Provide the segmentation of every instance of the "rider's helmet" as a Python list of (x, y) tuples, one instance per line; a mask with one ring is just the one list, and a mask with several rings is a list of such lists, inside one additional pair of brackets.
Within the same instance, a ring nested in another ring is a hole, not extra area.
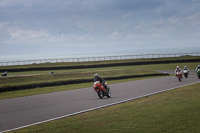
[(98, 79), (99, 77), (98, 73), (97, 75), (96, 73), (94, 76), (95, 79)]
[(187, 66), (184, 66), (184, 69), (187, 69)]
[(177, 69), (179, 69), (179, 66), (177, 66)]
[(198, 65), (196, 69), (197, 70), (199, 70), (200, 69), (200, 65)]

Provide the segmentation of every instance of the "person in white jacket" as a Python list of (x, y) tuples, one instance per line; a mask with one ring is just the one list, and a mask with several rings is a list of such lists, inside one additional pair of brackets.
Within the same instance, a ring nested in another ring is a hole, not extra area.
[(182, 72), (182, 71), (178, 65), (175, 70), (175, 74), (178, 72)]

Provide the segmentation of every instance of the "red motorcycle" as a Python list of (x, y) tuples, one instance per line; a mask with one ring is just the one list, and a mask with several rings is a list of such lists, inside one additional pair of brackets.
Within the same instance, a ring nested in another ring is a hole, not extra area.
[(176, 75), (177, 79), (178, 77), (179, 82), (183, 81), (182, 80), (182, 72), (178, 72), (177, 70)]
[[(104, 88), (103, 84), (100, 84), (100, 81), (95, 81), (97, 82), (94, 82), (93, 86), (94, 90), (98, 93), (97, 94), (101, 100), (104, 96), (107, 96), (107, 98), (110, 98), (111, 96), (110, 88), (111, 87), (107, 86), (108, 90)], [(108, 84), (106, 83), (105, 83), (106, 85)]]

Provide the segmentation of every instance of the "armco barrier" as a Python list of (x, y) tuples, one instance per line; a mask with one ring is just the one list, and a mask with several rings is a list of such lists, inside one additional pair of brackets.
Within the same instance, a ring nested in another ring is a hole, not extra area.
[(93, 57), (89, 57), (71, 58), (54, 59), (50, 59), (34, 60), (24, 60), (14, 61), (0, 62), (0, 66), (5, 66), (22, 65), (34, 64), (49, 63), (66, 62), (77, 62), (94, 61), (98, 61), (113, 60), (117, 60), (132, 59), (149, 58), (154, 58), (171, 57), (189, 56), (198, 56), (200, 55), (199, 51), (198, 53), (184, 53), (166, 54), (147, 54), (131, 55), (127, 55), (109, 56)]
[(13, 69), (0, 69), (0, 72), (8, 71), (9, 72), (17, 72), (28, 71), (32, 71), (49, 70), (56, 70), (73, 69), (78, 69), (91, 68), (108, 67), (121, 66), (138, 65), (155, 64), (171, 63), (175, 63), (190, 62), (200, 62), (200, 59), (191, 59), (183, 60), (179, 59), (181, 60), (172, 60), (158, 61), (154, 60), (156, 61), (151, 61), (135, 62), (119, 63), (107, 64), (91, 65), (87, 65), (71, 66), (55, 67), (47, 67), (33, 68), (29, 68)]

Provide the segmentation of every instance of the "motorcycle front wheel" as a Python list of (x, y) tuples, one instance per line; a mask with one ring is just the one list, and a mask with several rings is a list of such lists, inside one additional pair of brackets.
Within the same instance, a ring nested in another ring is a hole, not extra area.
[(179, 82), (183, 81), (182, 80), (180, 76), (179, 78)]
[(185, 78), (189, 77), (188, 76), (188, 74), (184, 74)]
[(109, 86), (107, 91), (106, 89), (106, 94), (107, 98), (110, 98), (111, 97), (111, 93), (110, 88)]
[(103, 92), (101, 91), (97, 91), (97, 93), (100, 99), (104, 98), (103, 97)]
[(106, 95), (109, 99), (111, 96), (111, 92), (110, 91), (106, 93), (108, 94)]

